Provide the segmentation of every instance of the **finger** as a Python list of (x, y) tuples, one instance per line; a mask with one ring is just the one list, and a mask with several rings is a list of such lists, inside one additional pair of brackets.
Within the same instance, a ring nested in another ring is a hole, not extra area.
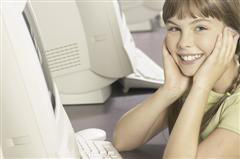
[(173, 60), (167, 48), (165, 40), (164, 39), (163, 46), (163, 50), (162, 48), (163, 56), (163, 60), (164, 64), (167, 63), (169, 63), (169, 60)]
[(162, 52), (163, 50), (163, 56), (168, 56), (169, 55), (168, 48), (167, 50), (165, 39), (163, 42), (163, 47)]
[(218, 55), (220, 56), (218, 56), (220, 59), (221, 60), (225, 58), (226, 52), (229, 44), (227, 43), (229, 35), (227, 34), (229, 33), (227, 29), (227, 27), (225, 27), (223, 32), (222, 45), (220, 49)]
[[(226, 52), (224, 54), (226, 55), (224, 56), (226, 59), (227, 60), (231, 60), (232, 54), (234, 54), (232, 51), (233, 43), (233, 39), (234, 41), (232, 31), (231, 32), (230, 28), (228, 28), (227, 35), (226, 48)], [(228, 62), (230, 61), (226, 61)]]
[(214, 55), (220, 52), (222, 44), (223, 36), (222, 32), (218, 37), (216, 41), (215, 46), (212, 53)]
[(163, 61), (164, 67), (167, 66), (167, 61), (169, 57), (168, 56), (169, 52), (168, 54), (168, 51), (166, 47), (166, 43), (164, 39), (162, 49), (163, 58)]
[(166, 41), (164, 41), (163, 44), (163, 51), (162, 49), (163, 55), (163, 62), (164, 68), (168, 68), (167, 67), (175, 65), (175, 61), (169, 51), (166, 45)]
[(238, 33), (234, 33), (233, 35), (233, 30), (230, 28), (228, 28), (228, 31), (230, 35), (229, 36), (229, 41), (228, 43), (229, 47), (226, 53), (226, 59), (229, 61), (231, 61), (233, 58), (235, 54), (236, 49), (239, 37), (239, 34)]
[(232, 56), (236, 55), (235, 54), (238, 43), (239, 37), (240, 37), (239, 34), (236, 34), (233, 38), (233, 46), (231, 51), (233, 55)]
[(162, 49), (163, 58), (163, 62), (164, 74), (167, 79), (167, 75), (168, 73), (166, 72), (170, 72), (168, 70), (170, 69), (168, 69), (171, 64), (170, 60), (171, 60), (169, 56), (170, 56), (166, 46), (166, 43), (164, 39)]

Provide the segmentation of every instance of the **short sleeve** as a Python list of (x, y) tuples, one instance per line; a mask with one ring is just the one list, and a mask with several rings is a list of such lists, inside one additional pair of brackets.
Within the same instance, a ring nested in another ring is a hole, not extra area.
[(238, 95), (234, 97), (236, 98), (232, 98), (227, 101), (224, 104), (223, 108), (221, 113), (220, 120), (218, 127), (227, 129), (237, 133), (240, 135), (240, 95)]

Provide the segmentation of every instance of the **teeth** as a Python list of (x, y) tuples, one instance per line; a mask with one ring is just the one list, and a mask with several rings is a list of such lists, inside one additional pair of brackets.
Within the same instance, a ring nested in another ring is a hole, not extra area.
[(201, 57), (203, 55), (180, 55), (181, 59), (183, 59), (185, 61), (192, 61), (197, 59)]

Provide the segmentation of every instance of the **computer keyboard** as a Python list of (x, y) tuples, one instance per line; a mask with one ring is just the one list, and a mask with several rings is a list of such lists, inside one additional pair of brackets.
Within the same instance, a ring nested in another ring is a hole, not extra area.
[(113, 147), (112, 143), (108, 141), (92, 140), (88, 140), (84, 138), (80, 135), (77, 135), (76, 133), (76, 139), (79, 151), (80, 154), (82, 159), (123, 159), (117, 150)]

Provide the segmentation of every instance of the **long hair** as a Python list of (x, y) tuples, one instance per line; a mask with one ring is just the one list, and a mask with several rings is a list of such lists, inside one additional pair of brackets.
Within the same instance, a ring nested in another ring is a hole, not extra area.
[[(187, 16), (190, 16), (194, 18), (198, 16), (205, 17), (211, 17), (216, 18), (235, 30), (240, 34), (240, 13), (239, 15), (240, 7), (240, 0), (166, 0), (163, 9), (163, 19), (165, 23), (169, 20), (168, 19), (174, 16), (178, 16), (179, 20)], [(221, 105), (229, 95), (234, 93), (240, 83), (240, 70), (239, 68), (238, 76), (233, 82), (232, 86), (228, 89), (226, 94), (221, 97), (216, 104), (212, 107), (204, 114), (201, 125), (200, 131), (203, 131), (216, 113)], [(171, 132), (183, 105), (184, 102), (182, 98), (179, 98), (169, 109), (168, 116), (168, 120), (169, 132)], [(238, 61), (240, 61), (240, 42), (238, 39), (238, 42), (235, 54), (238, 55)]]

